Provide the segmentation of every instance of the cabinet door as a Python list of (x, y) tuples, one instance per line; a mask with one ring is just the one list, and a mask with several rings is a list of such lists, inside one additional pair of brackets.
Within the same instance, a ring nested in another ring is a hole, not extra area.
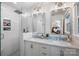
[(24, 49), (25, 53), (24, 51), (25, 56), (39, 56), (39, 44), (31, 42), (25, 42), (25, 51)]
[(39, 44), (37, 43), (32, 43), (31, 47), (32, 51), (32, 56), (39, 56)]
[(64, 50), (64, 56), (76, 56), (76, 49), (72, 49), (66, 48)]
[(31, 50), (32, 46), (32, 43), (30, 42), (24, 42), (24, 47), (25, 45), (24, 50), (24, 55), (27, 56), (32, 56), (32, 48)]
[(76, 49), (76, 53), (78, 57), (79, 55), (79, 49)]
[(58, 47), (51, 47), (51, 56), (60, 56), (60, 48)]

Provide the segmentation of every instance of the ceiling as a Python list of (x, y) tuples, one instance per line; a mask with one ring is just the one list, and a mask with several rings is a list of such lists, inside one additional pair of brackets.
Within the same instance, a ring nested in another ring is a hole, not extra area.
[[(41, 8), (46, 9), (47, 8), (48, 9), (54, 6), (56, 4), (53, 2), (16, 2), (16, 4), (12, 2), (4, 2), (4, 3), (9, 5), (19, 10), (22, 10), (24, 12), (31, 12), (35, 9), (37, 9)], [(49, 8), (49, 6), (50, 6), (50, 7)]]
[[(10, 5), (11, 6), (17, 9), (17, 10), (21, 10), (23, 13), (31, 13), (35, 11), (35, 12), (41, 10), (41, 11), (49, 11), (50, 9), (54, 9), (56, 6), (61, 7), (63, 4), (66, 4), (64, 2), (16, 2), (16, 3), (15, 2), (4, 2), (6, 4)], [(68, 3), (68, 4), (71, 4), (71, 3)], [(67, 3), (66, 3), (67, 4)]]

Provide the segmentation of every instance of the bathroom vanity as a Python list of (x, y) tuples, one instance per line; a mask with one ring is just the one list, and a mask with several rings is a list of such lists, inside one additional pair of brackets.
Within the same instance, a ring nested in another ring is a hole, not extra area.
[(72, 44), (68, 42), (62, 41), (49, 40), (45, 39), (37, 38), (32, 37), (32, 34), (31, 33), (25, 34), (24, 32), (23, 36), (24, 44), (24, 48), (23, 53), (24, 51), (24, 56), (75, 56), (79, 55), (79, 48)]

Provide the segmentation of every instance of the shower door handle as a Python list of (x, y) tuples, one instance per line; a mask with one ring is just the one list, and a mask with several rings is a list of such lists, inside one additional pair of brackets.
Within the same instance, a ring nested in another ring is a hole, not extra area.
[(1, 33), (1, 40), (4, 39), (4, 35), (5, 34)]

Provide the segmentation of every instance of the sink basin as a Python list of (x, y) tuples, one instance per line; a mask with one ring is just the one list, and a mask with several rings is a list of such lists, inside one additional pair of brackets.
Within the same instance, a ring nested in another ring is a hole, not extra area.
[(68, 38), (64, 35), (50, 35), (48, 38), (48, 40), (52, 40), (59, 41), (64, 41)]

